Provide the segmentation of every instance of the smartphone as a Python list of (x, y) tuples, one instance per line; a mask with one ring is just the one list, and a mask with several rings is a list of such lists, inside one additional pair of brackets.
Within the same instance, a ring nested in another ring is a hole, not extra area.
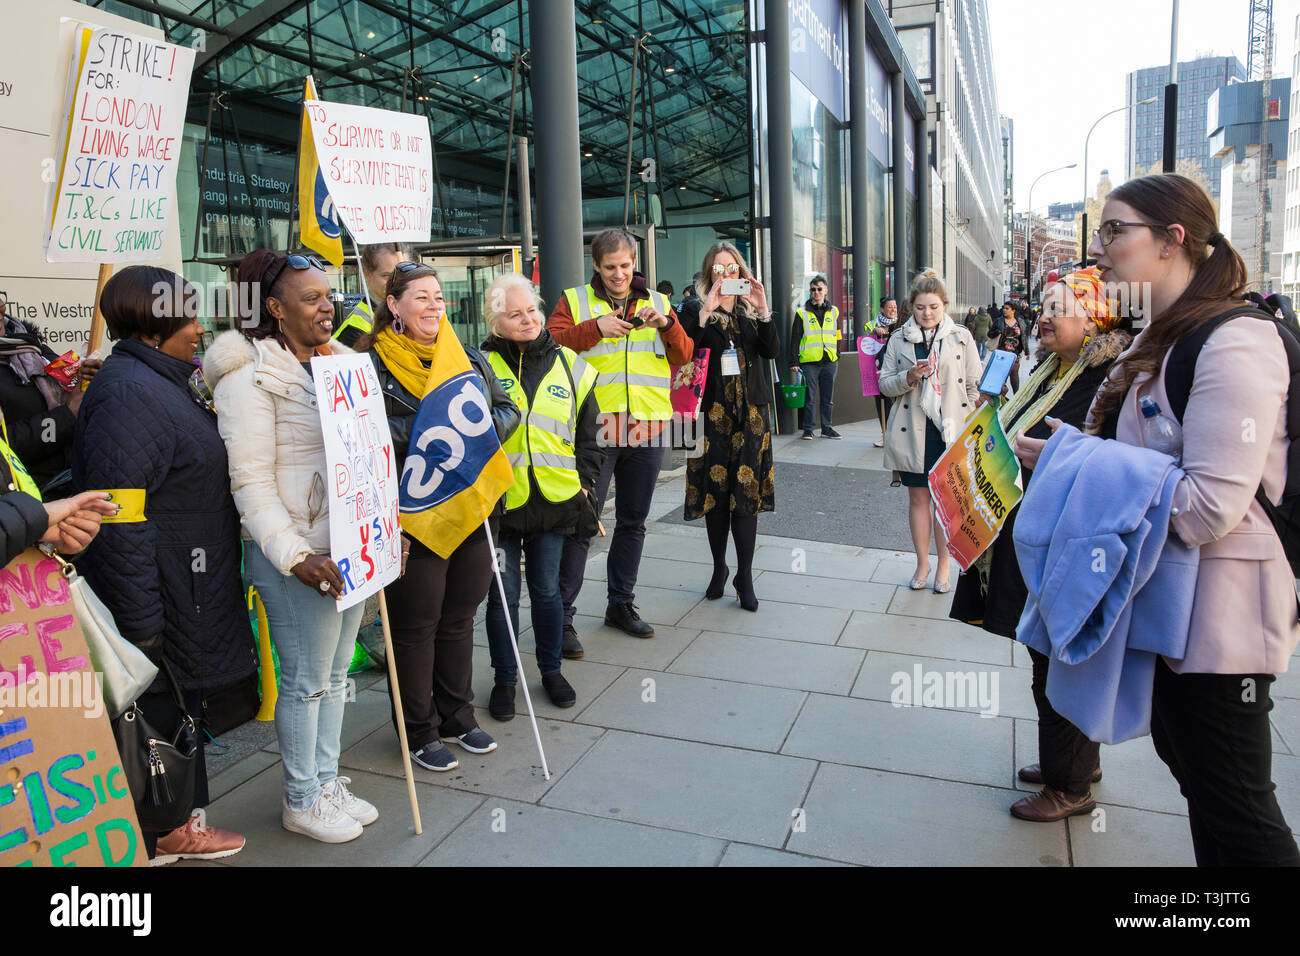
[(644, 320), (637, 314), (634, 314), (626, 320), (632, 328), (639, 328), (644, 324)]
[(1016, 356), (1013, 352), (997, 349), (992, 351), (987, 365), (979, 383), (978, 389), (981, 393), (992, 396), (1000, 396), (1014, 364)]
[(748, 295), (751, 290), (751, 284), (749, 279), (743, 278), (724, 278), (721, 285), (720, 294), (725, 295)]

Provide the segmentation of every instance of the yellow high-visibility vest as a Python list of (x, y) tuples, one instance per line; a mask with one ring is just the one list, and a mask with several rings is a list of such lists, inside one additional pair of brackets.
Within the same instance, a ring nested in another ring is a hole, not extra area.
[[(659, 330), (644, 325), (621, 338), (603, 336), (592, 349), (583, 352), (582, 356), (597, 372), (595, 392), (600, 411), (607, 413), (629, 413), (639, 421), (669, 421), (673, 413), (670, 395), (671, 371)], [(589, 283), (586, 287), (566, 289), (564, 294), (575, 322), (592, 321), (615, 311), (608, 303), (598, 297)], [(650, 304), (667, 316), (672, 309), (666, 296), (648, 289), (645, 294)], [(635, 299), (630, 295), (623, 315), (632, 317), (647, 299)]]
[[(371, 309), (367, 301), (363, 299), (357, 304), (344, 322), (333, 333), (332, 337), (341, 341), (345, 344), (350, 345), (363, 335), (369, 334), (373, 328), (373, 317)], [(344, 333), (350, 330), (356, 330), (345, 338)]]
[[(507, 510), (513, 510), (525, 505), (530, 496), (530, 472), (544, 498), (557, 503), (569, 500), (581, 490), (575, 451), (577, 416), (583, 402), (595, 385), (598, 374), (595, 368), (569, 349), (561, 347), (561, 353), (538, 385), (530, 403), (516, 369), (511, 369), (502, 356), (494, 351), (488, 353), (489, 361), (502, 386), (523, 413), (523, 422), (502, 445), (513, 470), (514, 482), (506, 495)], [(566, 360), (572, 375), (565, 369)]]
[(833, 362), (838, 359), (837, 336), (838, 309), (832, 305), (825, 314), (824, 322), (819, 323), (814, 312), (802, 308), (795, 311), (803, 321), (803, 334), (800, 340), (799, 353), (799, 363), (821, 361), (824, 353)]
[(9, 488), (3, 490), (25, 492), (38, 500), (42, 500), (39, 488), (16, 453), (12, 449), (9, 443), (6, 426), (2, 414), (0, 414), (0, 453), (8, 466), (12, 480)]

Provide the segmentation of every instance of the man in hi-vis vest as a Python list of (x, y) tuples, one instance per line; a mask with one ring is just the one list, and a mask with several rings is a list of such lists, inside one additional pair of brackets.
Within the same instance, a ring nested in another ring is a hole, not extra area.
[[(360, 247), (360, 264), (363, 277), (370, 295), (370, 302), (376, 306), (385, 300), (387, 283), (397, 263), (404, 261), (412, 261), (413, 253), (408, 245), (396, 243), (367, 244)], [(373, 327), (372, 307), (363, 297), (334, 332), (332, 338), (351, 349), (361, 337), (370, 333)]]
[(839, 310), (827, 301), (827, 279), (817, 274), (809, 284), (810, 297), (802, 308), (795, 311), (791, 326), (790, 355), (796, 357), (791, 368), (802, 371), (809, 390), (803, 411), (803, 440), (812, 440), (814, 420), (820, 415), (821, 437), (835, 439), (843, 437), (832, 428), (833, 391), (838, 363), (838, 328)]
[[(693, 356), (693, 343), (682, 329), (666, 297), (647, 288), (645, 276), (636, 271), (637, 248), (635, 239), (622, 229), (607, 229), (596, 236), (590, 245), (595, 272), (589, 284), (564, 291), (546, 325), (555, 342), (576, 352), (598, 372), (594, 391), (601, 413), (600, 442), (606, 453), (596, 488), (597, 511), (602, 511), (612, 478), (615, 485), (616, 519), (607, 559), (608, 604), (604, 623), (637, 637), (654, 637), (653, 627), (638, 616), (633, 602), (645, 531), (645, 524), (668, 436), (660, 436), (672, 418), (670, 365), (684, 365)], [(563, 657), (582, 658), (583, 651), (574, 626), (575, 603), (583, 583), (590, 539), (566, 539), (560, 572), (560, 589), (564, 604)]]

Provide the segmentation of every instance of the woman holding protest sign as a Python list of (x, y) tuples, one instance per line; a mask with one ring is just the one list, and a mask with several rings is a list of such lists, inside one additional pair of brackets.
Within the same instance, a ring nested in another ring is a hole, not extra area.
[(221, 435), (228, 451), (230, 483), (246, 536), (245, 569), (264, 602), (282, 669), (274, 722), (284, 764), (282, 824), (286, 829), (332, 844), (355, 839), (379, 814), (373, 806), (348, 791), (349, 778), (337, 774), (347, 674), (364, 605), (337, 612), (335, 599), (343, 595), (343, 581), (330, 553), (325, 450), (310, 363), (313, 354), (349, 353), (349, 349), (330, 341), (334, 311), (323, 263), (311, 256), (256, 250), (241, 260), (236, 280), (252, 288), (236, 300), (253, 306), (241, 319), (241, 329), (219, 335), (204, 357), (204, 374), (213, 394)]
[[(1021, 433), (1032, 439), (1050, 438), (1049, 417), (1081, 428), (1097, 390), (1120, 354), (1132, 343), (1131, 320), (1122, 316), (1108, 298), (1095, 267), (1068, 274), (1045, 291), (1036, 368), (1023, 387), (998, 414), (1008, 437)], [(1019, 769), (1019, 776), (1024, 782), (1045, 784), (1042, 791), (1015, 802), (1011, 814), (1035, 822), (1053, 821), (1093, 809), (1089, 783), (1100, 779), (1099, 748), (1053, 708), (1046, 693), (1049, 658), (1031, 648), (1032, 688), (1038, 715), (1039, 763)], [(1019, 506), (1012, 509), (994, 542), (958, 580), (950, 617), (1013, 639), (1028, 596), (1012, 540)], [(1034, 472), (1025, 466), (1021, 472), (1026, 488)]]
[[(194, 291), (177, 274), (157, 267), (135, 266), (118, 271), (105, 285), (100, 300), (107, 330), (116, 347), (88, 388), (77, 420), (72, 450), (73, 485), (80, 489), (110, 491), (121, 512), (106, 525), (80, 565), (88, 582), (112, 614), (120, 632), (175, 678), (188, 713), (203, 725), (210, 701), (217, 720), (217, 701), (247, 701), (249, 710), (234, 718), (238, 724), (255, 714), (257, 659), (240, 577), (239, 516), (230, 492), (226, 452), (213, 411), (192, 388), (201, 326), (185, 304)], [(225, 857), (243, 848), (241, 835), (205, 825), (200, 814), (170, 833), (145, 833), (146, 849), (155, 863)], [(171, 738), (186, 716), (178, 709), (169, 676), (163, 674), (137, 702), (150, 726)], [(199, 734), (194, 808), (208, 804), (203, 734)]]
[[(478, 727), (472, 705), (473, 618), (492, 581), (492, 557), (485, 529), (480, 526), (444, 557), (410, 535), (403, 534), (404, 577), (386, 588), (395, 660), (408, 745), (413, 760), (426, 769), (449, 772), (460, 765), (443, 740), (454, 742), (469, 753), (484, 754), (497, 749), (496, 741)], [(438, 335), (447, 310), (437, 272), (427, 265), (410, 261), (397, 263), (387, 283), (385, 299), (376, 309), (374, 333), (357, 344), (368, 350), (375, 365), (393, 439), (397, 473), (402, 474), (417, 413), (439, 349), (461, 350), (490, 411), (498, 440), (505, 443), (520, 423), (520, 411), (500, 384), (488, 361), (473, 348), (464, 348), (455, 337)]]
[(498, 546), (504, 559), (501, 571), (505, 592), (505, 607), (496, 587), (489, 588), (486, 623), (495, 680), (488, 711), (499, 720), (513, 719), (517, 668), (507, 629), (506, 613), (518, 635), (521, 554), (525, 559), (537, 662), (544, 690), (555, 707), (573, 707), (577, 695), (561, 673), (564, 606), (559, 589), (560, 564), (565, 539), (574, 534), (590, 537), (598, 532), (593, 493), (605, 454), (596, 442), (599, 410), (593, 391), (597, 371), (571, 350), (559, 346), (545, 329), (540, 297), (528, 279), (510, 272), (495, 279), (486, 292), (484, 314), (492, 336), (482, 346), (499, 381), (524, 414), (524, 422), (503, 446), (511, 460), (515, 480), (505, 499), (507, 510), (501, 521)]
[(928, 580), (931, 525), (939, 558), (933, 591), (945, 594), (950, 588), (950, 558), (943, 532), (934, 512), (926, 476), (977, 406), (981, 364), (972, 334), (945, 314), (948, 301), (945, 284), (933, 269), (926, 269), (914, 278), (909, 295), (910, 318), (890, 337), (881, 366), (879, 390), (894, 400), (886, 427), (884, 468), (896, 470), (909, 495), (909, 524), (917, 560), (916, 571), (908, 586), (913, 590), (924, 589)]

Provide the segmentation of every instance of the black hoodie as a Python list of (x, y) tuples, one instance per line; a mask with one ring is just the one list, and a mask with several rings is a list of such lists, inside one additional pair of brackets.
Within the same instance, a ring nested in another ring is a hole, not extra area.
[[(506, 512), (501, 521), (501, 532), (526, 538), (549, 532), (568, 535), (579, 533), (585, 536), (595, 533), (594, 489), (605, 455), (597, 440), (599, 411), (593, 388), (578, 410), (575, 434), (575, 455), (581, 486), (592, 494), (589, 498), (580, 493), (567, 502), (554, 503), (547, 500), (538, 489), (534, 478), (530, 475), (530, 495), (524, 506)], [(560, 356), (560, 347), (544, 327), (532, 342), (522, 344), (494, 335), (483, 343), (480, 351), (498, 353), (510, 369), (515, 370), (530, 405), (539, 385)]]

